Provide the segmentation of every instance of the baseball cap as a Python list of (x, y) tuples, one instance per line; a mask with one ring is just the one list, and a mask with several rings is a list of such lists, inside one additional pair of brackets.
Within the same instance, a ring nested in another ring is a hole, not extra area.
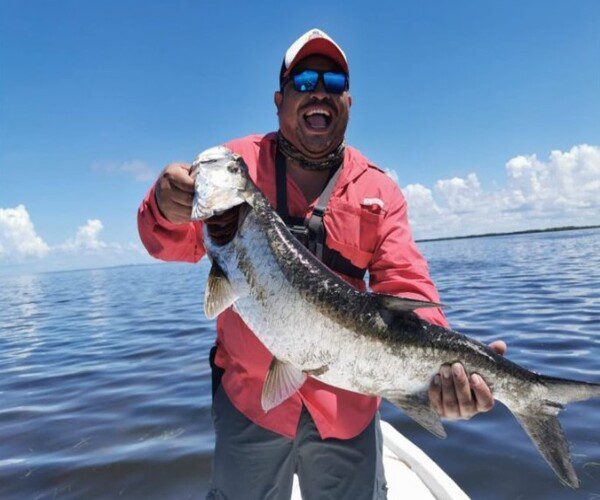
[(280, 83), (288, 76), (296, 64), (301, 60), (311, 55), (322, 55), (331, 59), (336, 62), (345, 73), (349, 74), (348, 62), (343, 51), (331, 37), (321, 30), (315, 28), (306, 32), (290, 45), (285, 54), (280, 71)]

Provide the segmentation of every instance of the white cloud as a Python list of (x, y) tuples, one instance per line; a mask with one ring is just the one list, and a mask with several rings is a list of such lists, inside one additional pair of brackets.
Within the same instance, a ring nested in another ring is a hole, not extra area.
[(385, 169), (385, 173), (397, 184), (399, 183), (399, 177), (396, 171), (391, 169)]
[(421, 184), (408, 184), (403, 190), (409, 205), (415, 216), (424, 218), (433, 217), (440, 215), (442, 211), (435, 201), (431, 190)]
[(36, 231), (25, 206), (21, 204), (14, 208), (0, 208), (0, 259), (18, 260), (28, 257), (42, 257), (49, 253), (50, 248), (41, 237), (37, 235)]
[(75, 237), (69, 239), (64, 243), (56, 248), (59, 250), (70, 251), (80, 251), (80, 250), (96, 252), (108, 249), (118, 250), (122, 247), (116, 243), (107, 243), (99, 239), (99, 234), (103, 229), (103, 225), (101, 221), (97, 219), (91, 219), (84, 225), (79, 227)]
[(508, 189), (515, 199), (529, 206), (541, 209), (558, 209), (581, 208), (598, 206), (600, 202), (600, 147), (585, 145), (574, 146), (569, 152), (552, 151), (547, 163), (540, 162), (535, 155), (514, 157), (506, 165), (508, 180)]
[(435, 186), (435, 190), (441, 197), (452, 212), (457, 213), (469, 212), (477, 205), (482, 194), (479, 181), (475, 173), (469, 173), (466, 179), (455, 177), (451, 179), (443, 180), (438, 180)]
[(513, 157), (505, 165), (507, 179), (506, 187), (500, 189), (484, 190), (475, 173), (470, 173), (464, 178), (444, 179), (437, 181), (433, 190), (419, 184), (408, 185), (403, 190), (408, 202), (411, 222), (417, 237), (435, 237), (571, 225), (600, 224), (600, 147), (582, 144), (564, 152), (557, 150), (551, 152), (547, 161), (540, 161), (536, 155)]
[(22, 204), (12, 208), (0, 208), (0, 275), (115, 266), (137, 264), (146, 264), (154, 262), (139, 242), (117, 242), (105, 241), (102, 237), (104, 226), (100, 219), (91, 219), (76, 229), (74, 236), (57, 245), (50, 245), (37, 233), (26, 207)]
[(92, 170), (100, 171), (110, 173), (123, 173), (131, 175), (138, 181), (143, 182), (153, 181), (157, 177), (158, 173), (145, 162), (138, 159), (134, 159), (122, 163), (108, 162), (97, 162), (92, 165)]
[[(600, 224), (600, 147), (582, 144), (573, 147), (568, 151), (553, 150), (545, 162), (534, 155), (517, 156), (508, 160), (505, 166), (506, 183), (504, 188), (485, 189), (474, 172), (466, 176), (438, 180), (432, 188), (421, 184), (410, 184), (403, 188), (409, 207), (409, 215), (416, 238), (439, 237), (571, 225)], [(24, 204), (13, 208), (0, 208), (0, 264), (27, 262), (44, 257), (40, 262), (53, 262), (52, 269), (149, 262), (151, 260), (139, 243), (125, 243), (107, 242), (102, 239), (103, 223), (98, 219), (91, 219), (77, 229), (75, 235), (61, 244), (50, 246), (37, 233)], [(144, 163), (126, 162), (113, 170), (143, 176), (146, 168)]]

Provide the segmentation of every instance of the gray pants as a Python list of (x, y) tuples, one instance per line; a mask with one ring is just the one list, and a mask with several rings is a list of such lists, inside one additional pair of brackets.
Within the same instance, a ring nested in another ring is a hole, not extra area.
[(290, 500), (294, 472), (298, 475), (301, 492), (304, 500), (324, 499), (339, 500), (349, 499), (360, 500), (385, 499), (387, 490), (382, 463), (382, 437), (378, 414), (364, 431), (354, 438), (347, 440), (331, 438), (322, 440), (308, 411), (303, 407), (296, 437), (291, 439), (265, 429), (253, 423), (232, 405), (220, 384), (213, 398), (213, 417), (216, 434), (216, 441), (213, 466), (212, 487), (207, 499), (250, 500)]

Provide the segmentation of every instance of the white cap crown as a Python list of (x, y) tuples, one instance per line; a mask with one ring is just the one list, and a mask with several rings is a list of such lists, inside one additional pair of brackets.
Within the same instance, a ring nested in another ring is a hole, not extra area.
[(341, 67), (344, 72), (348, 73), (348, 64), (345, 53), (334, 40), (321, 30), (315, 28), (308, 31), (298, 38), (288, 49), (285, 54), (284, 61), (284, 75), (287, 76), (292, 68), (302, 59), (310, 55), (323, 55), (333, 60)]

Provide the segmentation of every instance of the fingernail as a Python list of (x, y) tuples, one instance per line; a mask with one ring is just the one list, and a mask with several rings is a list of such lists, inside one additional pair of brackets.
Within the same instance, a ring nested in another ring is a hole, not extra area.
[(440, 375), (438, 374), (434, 376), (433, 382), (435, 386), (439, 386), (441, 382)]
[(472, 375), (471, 376), (471, 380), (473, 385), (476, 386), (480, 385), (482, 383), (482, 379), (478, 374), (474, 374)]
[(452, 372), (454, 376), (460, 376), (462, 371), (462, 366), (461, 364), (457, 362), (452, 365)]
[(447, 365), (443, 365), (441, 368), (441, 372), (442, 376), (446, 379), (449, 379), (451, 374), (451, 370), (450, 366)]

